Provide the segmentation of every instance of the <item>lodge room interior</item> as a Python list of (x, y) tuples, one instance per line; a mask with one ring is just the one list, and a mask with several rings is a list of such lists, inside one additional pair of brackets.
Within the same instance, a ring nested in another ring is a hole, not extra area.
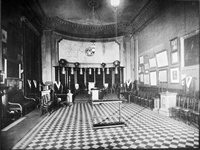
[(75, 0), (1, 0), (1, 10), (0, 75), (1, 121), (1, 140), (0, 144), (2, 149), (165, 149), (178, 148), (182, 149), (193, 148), (199, 148), (199, 113), (200, 109), (199, 88), (199, 0)]

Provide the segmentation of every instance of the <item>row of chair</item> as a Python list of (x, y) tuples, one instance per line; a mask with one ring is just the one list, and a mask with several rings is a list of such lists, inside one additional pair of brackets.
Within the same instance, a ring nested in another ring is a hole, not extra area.
[(152, 109), (154, 108), (154, 99), (157, 97), (159, 97), (159, 95), (153, 92), (149, 91), (134, 91), (136, 92), (132, 92), (130, 95), (130, 101), (141, 106), (146, 107)]
[(184, 121), (188, 124), (194, 123), (197, 124), (199, 123), (199, 119), (200, 105), (200, 101), (199, 97), (196, 97), (184, 95), (177, 95), (176, 104), (176, 106), (174, 107), (172, 107), (172, 117), (176, 119), (179, 119)]

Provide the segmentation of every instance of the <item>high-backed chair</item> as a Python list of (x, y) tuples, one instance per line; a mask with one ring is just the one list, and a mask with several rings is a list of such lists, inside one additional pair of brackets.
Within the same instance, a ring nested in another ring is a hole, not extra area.
[(51, 98), (51, 91), (49, 90), (45, 90), (47, 91), (42, 91), (41, 93), (40, 108), (40, 115), (44, 115), (42, 114), (46, 112), (50, 114), (50, 109), (53, 103), (53, 100)]
[(190, 97), (184, 96), (183, 101), (183, 106), (180, 110), (180, 118), (184, 120), (184, 122), (185, 120), (188, 125), (189, 120), (188, 116), (189, 118), (189, 106), (191, 102), (192, 99)]
[(181, 95), (177, 95), (176, 100), (176, 106), (174, 107), (172, 107), (172, 117), (174, 117), (176, 119), (180, 117), (180, 107)]
[(190, 114), (190, 121), (196, 124), (199, 124), (200, 119), (199, 121), (200, 106), (200, 99), (198, 98), (194, 98), (194, 102), (193, 109)]

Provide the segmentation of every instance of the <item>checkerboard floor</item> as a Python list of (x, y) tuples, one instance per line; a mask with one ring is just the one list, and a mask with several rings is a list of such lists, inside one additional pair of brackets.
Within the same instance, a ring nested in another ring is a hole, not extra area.
[[(121, 103), (121, 120), (125, 123), (125, 127), (114, 127), (98, 129), (93, 129), (92, 108), (89, 103), (77, 103), (71, 106), (61, 108), (49, 116), (47, 116), (25, 136), (12, 148), (15, 149), (126, 149), (130, 148), (134, 149), (138, 148), (145, 149), (178, 148), (199, 148), (199, 131), (197, 128), (189, 126), (181, 122), (179, 122), (173, 119), (154, 112), (150, 110), (132, 103)], [(101, 116), (106, 115), (110, 118), (98, 118), (94, 120), (94, 123), (115, 122), (119, 120), (118, 109), (119, 104), (115, 103), (108, 103), (95, 106), (96, 111), (95, 116)]]

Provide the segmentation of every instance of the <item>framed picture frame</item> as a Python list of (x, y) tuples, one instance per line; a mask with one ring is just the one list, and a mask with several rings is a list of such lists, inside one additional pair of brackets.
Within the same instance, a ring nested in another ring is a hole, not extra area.
[(168, 58), (167, 51), (165, 50), (160, 52), (159, 51), (156, 55), (157, 65), (159, 67), (164, 67), (168, 66)]
[(179, 83), (179, 68), (178, 67), (176, 68), (171, 68), (170, 71), (170, 75), (171, 83)]
[(155, 68), (157, 67), (156, 60), (156, 58), (154, 57), (152, 58), (150, 58), (149, 61), (149, 67), (150, 69)]
[(144, 82), (144, 74), (140, 74), (140, 82)]
[(170, 45), (172, 53), (173, 51), (177, 51), (178, 49), (178, 38), (176, 37), (177, 38), (172, 38), (174, 39), (170, 40)]
[(149, 64), (147, 63), (144, 64), (144, 69), (147, 70), (149, 69)]
[(179, 55), (178, 51), (174, 51), (176, 52), (171, 52), (171, 64), (177, 64), (179, 61)]
[(3, 28), (2, 30), (2, 42), (7, 43), (7, 30), (6, 32)]
[(180, 45), (181, 47), (180, 46), (181, 54), (181, 67), (188, 68), (198, 68), (199, 66), (199, 30), (200, 29), (196, 30), (180, 38)]
[(144, 74), (144, 84), (149, 85), (149, 74)]
[(0, 73), (0, 84), (4, 84), (5, 82), (5, 74), (4, 73)]
[(140, 56), (139, 59), (139, 64), (144, 64), (144, 56)]
[(139, 67), (138, 70), (139, 73), (141, 73), (141, 67)]
[(167, 69), (163, 70), (159, 70), (158, 74), (158, 78), (159, 82), (167, 82), (168, 80), (168, 73)]
[(156, 71), (151, 71), (150, 74), (150, 85), (152, 86), (156, 86), (157, 84), (157, 76)]

